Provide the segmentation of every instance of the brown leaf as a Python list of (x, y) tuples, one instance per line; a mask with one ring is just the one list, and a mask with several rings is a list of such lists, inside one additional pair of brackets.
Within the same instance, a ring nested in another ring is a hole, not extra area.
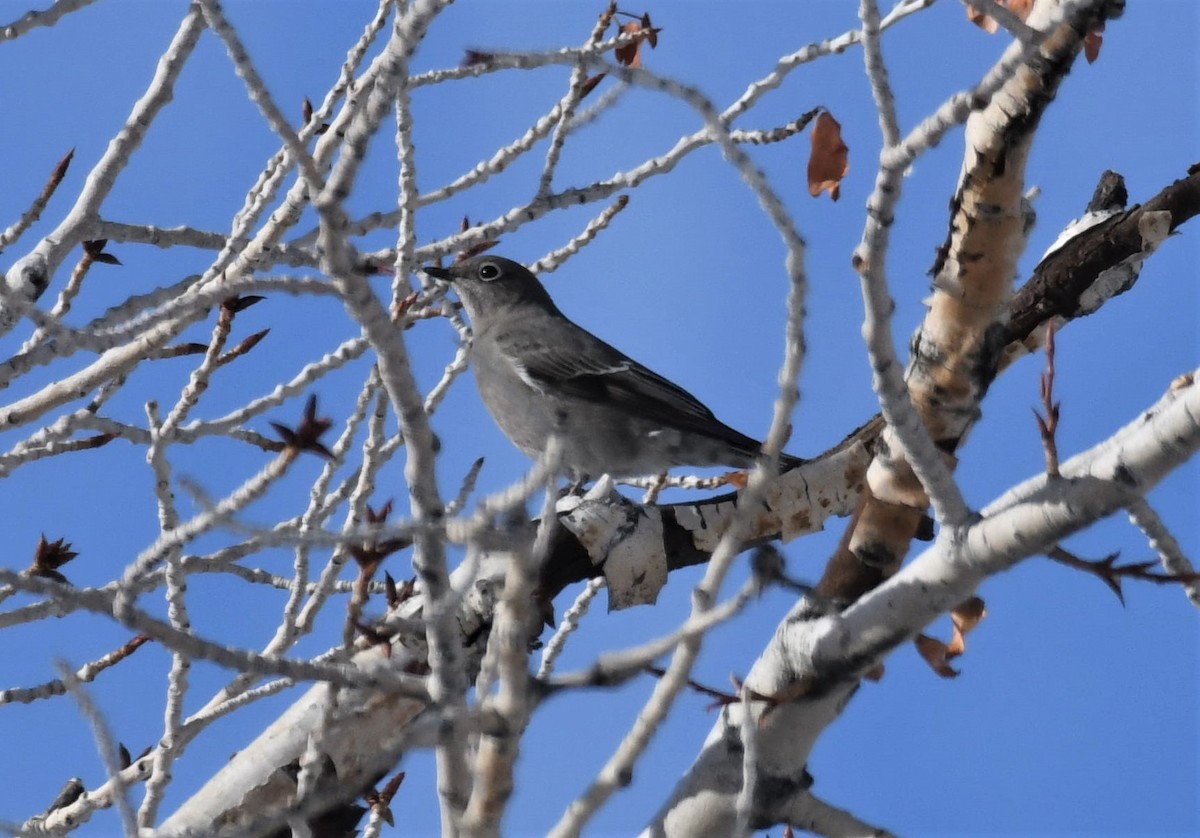
[(999, 25), (996, 20), (968, 4), (966, 7), (966, 13), (969, 21), (985, 31), (989, 34), (994, 34), (999, 30)]
[(103, 251), (109, 241), (106, 239), (85, 241), (82, 243), (85, 254), (91, 261), (103, 264), (118, 265), (122, 264), (115, 256)]
[(75, 558), (79, 554), (71, 549), (71, 544), (60, 538), (50, 543), (42, 533), (35, 551), (35, 555), (27, 572), (32, 576), (50, 579), (65, 584), (70, 584), (64, 575), (59, 572), (60, 568)]
[(1103, 42), (1103, 36), (1104, 26), (1102, 25), (1087, 34), (1084, 39), (1083, 44), (1083, 49), (1086, 59), (1089, 64), (1094, 63), (1098, 58)]
[[(969, 20), (990, 34), (995, 34), (999, 29), (999, 23), (990, 16), (983, 13), (968, 4), (966, 8), (967, 16)], [(998, 4), (1007, 8), (1022, 21), (1026, 20), (1032, 10), (1033, 0), (998, 0)]]
[(987, 615), (985, 604), (981, 598), (975, 596), (964, 601), (954, 608), (950, 615), (954, 629), (954, 633), (947, 650), (947, 658), (958, 657), (966, 651), (965, 636), (975, 628)]
[(580, 99), (582, 99), (591, 93), (595, 88), (605, 77), (607, 73), (600, 73), (590, 77), (584, 81), (580, 89)]
[(917, 650), (922, 657), (938, 675), (944, 678), (953, 678), (958, 676), (959, 672), (951, 667), (948, 662), (948, 647), (941, 641), (927, 635), (919, 634), (914, 640)]
[(316, 416), (317, 400), (315, 395), (311, 395), (307, 401), (301, 423), (294, 429), (275, 422), (270, 422), (287, 448), (295, 452), (308, 451), (319, 455), (327, 459), (333, 459), (333, 454), (319, 439), (333, 424), (332, 419)]
[(389, 498), (378, 511), (367, 503), (365, 516), (367, 524), (380, 524), (385, 523), (393, 509), (393, 500)]
[(380, 648), (386, 658), (390, 658), (392, 651), (390, 644), (389, 638), (385, 635), (375, 630), (373, 627), (354, 620), (353, 624), (363, 638), (370, 644), (375, 647)]
[(649, 13), (644, 13), (641, 22), (642, 27), (647, 33), (646, 39), (652, 49), (657, 47), (657, 35), (662, 29), (653, 27), (650, 18)]
[[(409, 538), (399, 538), (377, 541), (374, 534), (369, 534), (362, 543), (349, 545), (347, 549), (361, 568), (360, 580), (365, 583), (372, 578), (385, 558), (392, 553), (410, 546), (413, 541)], [(367, 526), (376, 529), (384, 525), (393, 508), (393, 504), (390, 498), (378, 511), (368, 504), (365, 517)], [(389, 606), (392, 605), (391, 595), (398, 595), (393, 582), (389, 590)]]
[[(633, 68), (638, 68), (642, 67), (641, 56), (641, 46), (644, 39), (639, 38), (615, 50), (615, 57), (619, 64)], [(642, 32), (642, 24), (638, 21), (630, 21), (620, 26), (619, 30), (620, 34), (629, 34)]]
[(848, 149), (841, 136), (841, 126), (827, 111), (823, 111), (817, 118), (811, 134), (811, 153), (808, 165), (807, 176), (810, 195), (817, 198), (823, 191), (828, 191), (832, 200), (837, 201), (840, 196), (840, 183), (849, 171)]
[(748, 484), (749, 473), (744, 470), (727, 472), (720, 476), (721, 481), (739, 490), (745, 489)]
[(1026, 21), (1032, 11), (1035, 0), (1002, 0), (1002, 3), (1021, 20)]
[(920, 654), (938, 675), (947, 678), (955, 677), (960, 673), (951, 667), (949, 662), (964, 653), (966, 647), (965, 638), (987, 615), (984, 601), (978, 597), (971, 597), (954, 608), (950, 614), (954, 630), (953, 636), (949, 644), (923, 634), (916, 637), (915, 644)]
[(232, 313), (238, 313), (262, 301), (266, 298), (261, 295), (245, 295), (231, 297), (222, 301), (221, 308)]

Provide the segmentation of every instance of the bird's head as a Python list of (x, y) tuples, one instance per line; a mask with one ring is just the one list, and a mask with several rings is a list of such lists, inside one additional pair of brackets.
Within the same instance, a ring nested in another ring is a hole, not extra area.
[(429, 276), (452, 284), (464, 305), (473, 325), (478, 329), (489, 315), (505, 309), (519, 309), (534, 307), (546, 310), (557, 311), (548, 294), (535, 276), (523, 265), (507, 258), (491, 255), (480, 255), (454, 264), (447, 268), (427, 267), (421, 269)]

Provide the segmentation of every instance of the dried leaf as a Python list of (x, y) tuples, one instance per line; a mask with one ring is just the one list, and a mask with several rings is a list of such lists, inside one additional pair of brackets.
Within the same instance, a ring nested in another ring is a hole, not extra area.
[(812, 147), (807, 172), (810, 195), (817, 198), (823, 191), (828, 191), (832, 200), (837, 201), (840, 196), (840, 183), (849, 171), (848, 149), (841, 136), (841, 126), (826, 110), (818, 116), (810, 138)]
[(280, 423), (270, 422), (287, 448), (295, 452), (308, 451), (319, 455), (327, 459), (333, 459), (333, 453), (320, 441), (320, 437), (334, 424), (331, 419), (316, 416), (317, 404), (316, 396), (312, 394), (307, 401), (301, 422), (294, 430)]
[(379, 510), (375, 510), (369, 503), (366, 507), (366, 522), (369, 524), (380, 524), (385, 523), (393, 509), (393, 500), (389, 498)]
[(584, 81), (580, 89), (580, 99), (582, 99), (591, 93), (595, 88), (605, 77), (607, 73), (600, 73), (590, 77)]
[(999, 28), (998, 22), (993, 18), (978, 10), (974, 7), (968, 4), (966, 7), (966, 13), (969, 21), (985, 31), (989, 34), (995, 34)]
[(649, 13), (644, 13), (641, 22), (642, 28), (647, 31), (646, 40), (652, 48), (656, 48), (657, 44), (657, 35), (662, 29), (653, 27), (650, 18)]
[(749, 473), (744, 470), (727, 472), (720, 476), (720, 480), (725, 484), (733, 487), (739, 490), (745, 489), (748, 484)]
[(386, 658), (390, 658), (392, 651), (390, 644), (389, 638), (376, 630), (371, 626), (354, 620), (353, 624), (363, 638), (372, 646), (380, 649)]
[(958, 676), (959, 672), (951, 667), (948, 662), (948, 647), (941, 641), (927, 635), (919, 634), (914, 642), (920, 655), (938, 675), (944, 678), (953, 678)]
[[(966, 8), (967, 16), (969, 20), (990, 34), (995, 34), (999, 29), (999, 24), (996, 20), (968, 4)], [(1027, 19), (1032, 10), (1034, 0), (998, 0), (998, 5), (1008, 8), (1018, 18), (1023, 21)]]
[[(632, 42), (615, 50), (615, 57), (619, 64), (633, 68), (638, 68), (642, 67), (641, 56), (641, 47), (644, 39), (638, 38)], [(638, 21), (630, 21), (620, 26), (619, 31), (622, 35), (642, 32), (642, 24)]]
[(109, 241), (107, 239), (87, 240), (82, 243), (85, 254), (89, 258), (94, 262), (113, 265), (121, 265), (121, 262), (116, 257), (103, 251)]
[(1097, 60), (1103, 43), (1103, 36), (1104, 26), (1102, 25), (1087, 34), (1084, 39), (1083, 44), (1083, 49), (1086, 59), (1089, 64), (1093, 63)]
[(949, 662), (964, 653), (966, 648), (965, 638), (987, 615), (984, 601), (978, 597), (971, 597), (954, 608), (950, 614), (954, 630), (953, 636), (949, 644), (923, 634), (916, 637), (915, 644), (920, 654), (937, 674), (946, 678), (954, 678), (960, 673), (951, 667)]
[(70, 584), (66, 577), (58, 570), (75, 558), (79, 554), (71, 549), (71, 544), (60, 538), (50, 543), (42, 533), (37, 546), (32, 563), (26, 572), (32, 576), (49, 579), (64, 584)]
[(238, 313), (262, 301), (266, 298), (261, 295), (242, 295), (228, 298), (221, 302), (221, 307), (232, 313)]
[(958, 657), (966, 651), (965, 636), (975, 628), (987, 615), (984, 601), (978, 597), (971, 597), (954, 608), (950, 615), (954, 629), (954, 634), (947, 650), (947, 658)]
[(1002, 4), (1015, 14), (1021, 21), (1026, 21), (1033, 9), (1034, 0), (1002, 0)]

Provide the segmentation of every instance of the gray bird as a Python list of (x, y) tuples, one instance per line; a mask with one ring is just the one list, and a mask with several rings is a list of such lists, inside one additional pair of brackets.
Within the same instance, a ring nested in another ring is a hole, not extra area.
[[(471, 320), (474, 336), (470, 355), (482, 400), (505, 435), (523, 452), (536, 460), (553, 434), (563, 442), (563, 466), (579, 482), (605, 474), (626, 477), (663, 473), (673, 466), (724, 466), (751, 468), (762, 444), (722, 423), (696, 397), (622, 353), (562, 315), (538, 279), (521, 264), (502, 257), (483, 254), (445, 268), (427, 267), (422, 270), (431, 277), (452, 283)], [(805, 461), (783, 454), (781, 464), (787, 470)]]

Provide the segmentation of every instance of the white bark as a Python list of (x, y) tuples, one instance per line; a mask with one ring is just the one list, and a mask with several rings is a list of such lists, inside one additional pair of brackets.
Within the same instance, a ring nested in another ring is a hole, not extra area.
[[(759, 695), (781, 697), (780, 702), (746, 701), (725, 707), (691, 769), (644, 834), (670, 836), (729, 834), (736, 817), (735, 801), (741, 789), (743, 715), (748, 712), (755, 718), (759, 785), (754, 795), (754, 826), (798, 821), (797, 812), (810, 816), (807, 765), (809, 754), (824, 730), (836, 721), (859, 686), (861, 675), (935, 619), (972, 595), (988, 577), (1001, 573), (1027, 557), (1036, 556), (1076, 531), (1139, 501), (1169, 473), (1200, 451), (1200, 384), (1172, 391), (1110, 438), (1064, 463), (1060, 480), (1038, 474), (983, 508), (977, 520), (956, 531), (944, 531), (937, 541), (892, 578), (839, 614), (806, 597), (793, 608), (753, 667), (745, 683)], [(855, 834), (838, 827), (823, 834)]]

